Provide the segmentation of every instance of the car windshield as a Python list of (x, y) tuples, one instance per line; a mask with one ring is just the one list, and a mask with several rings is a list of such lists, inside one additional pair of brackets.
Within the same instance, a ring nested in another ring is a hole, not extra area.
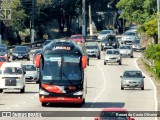
[(139, 71), (127, 71), (124, 73), (124, 77), (131, 78), (142, 78), (142, 73)]
[(98, 47), (96, 46), (91, 46), (93, 45), (89, 46), (86, 46), (86, 49), (98, 49)]
[(36, 69), (35, 65), (23, 65), (23, 69), (26, 71), (36, 71)]
[(15, 47), (15, 49), (13, 50), (18, 51), (27, 51), (27, 47)]
[(4, 70), (4, 74), (22, 74), (23, 73), (21, 68), (17, 67), (6, 67)]
[(71, 36), (72, 39), (78, 39), (82, 38), (82, 36)]
[(5, 49), (4, 48), (0, 48), (0, 52), (5, 52)]
[(120, 46), (120, 49), (132, 49), (132, 47), (130, 46)]
[(107, 30), (103, 31), (102, 31), (98, 34), (108, 34), (112, 32), (108, 30)]
[(109, 54), (116, 54), (116, 55), (120, 54), (119, 51), (113, 50), (107, 50), (106, 53)]
[(42, 80), (45, 81), (53, 81), (51, 80), (57, 81), (66, 80), (70, 81), (70, 80), (74, 81), (78, 80), (78, 81), (82, 79), (82, 71), (81, 67), (80, 56), (74, 55), (56, 55), (48, 54), (48, 55), (46, 54), (44, 58), (44, 64), (42, 68), (41, 67), (42, 71)]
[(0, 62), (5, 62), (6, 60), (6, 58), (2, 57), (0, 57)]
[(124, 35), (133, 36), (137, 35), (136, 34), (135, 32), (125, 32)]
[(140, 44), (140, 40), (134, 40), (133, 43), (136, 44)]
[[(128, 120), (127, 113), (124, 111), (117, 111), (113, 112), (111, 111), (103, 111), (101, 114), (100, 118), (103, 120)], [(121, 116), (122, 115), (124, 116)]]

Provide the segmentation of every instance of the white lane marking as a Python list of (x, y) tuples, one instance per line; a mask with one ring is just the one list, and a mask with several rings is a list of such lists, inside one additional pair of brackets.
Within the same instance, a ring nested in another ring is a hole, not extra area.
[[(99, 95), (95, 97), (93, 101), (94, 104), (97, 100), (98, 100), (105, 90), (106, 88), (106, 79), (105, 81), (106, 77), (105, 79), (105, 74), (103, 70), (100, 66), (100, 64), (104, 61), (100, 61), (100, 63), (99, 61), (97, 65), (96, 65), (101, 72), (101, 74), (103, 78), (102, 77), (102, 82), (103, 86), (99, 94), (97, 94)], [(92, 108), (93, 107), (95, 106), (91, 105), (90, 108), (87, 109), (87, 111), (90, 111)], [(86, 117), (82, 117), (82, 120), (85, 120)]]
[(38, 93), (34, 95), (36, 96), (40, 95), (38, 94)]
[(29, 98), (32, 99), (34, 99), (34, 97)]
[(25, 104), (27, 102), (24, 101), (21, 103)]
[(6, 107), (7, 110), (12, 109), (8, 107), (7, 109)]
[[(149, 79), (151, 83), (154, 88), (154, 93), (155, 107), (155, 111), (158, 111), (158, 105), (157, 94), (157, 90), (155, 85), (151, 78), (142, 71), (143, 74)], [(136, 58), (134, 62), (135, 62), (136, 67), (140, 70), (141, 70), (137, 63), (137, 59), (139, 58)], [(157, 117), (155, 117), (155, 120), (157, 120)]]

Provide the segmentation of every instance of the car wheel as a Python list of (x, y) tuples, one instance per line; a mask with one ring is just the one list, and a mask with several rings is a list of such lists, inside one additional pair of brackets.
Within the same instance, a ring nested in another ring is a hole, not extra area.
[(24, 93), (25, 91), (25, 87), (23, 87), (20, 91), (20, 93)]
[(16, 59), (12, 58), (12, 61)]
[(47, 105), (47, 103), (43, 102), (40, 104), (44, 107), (48, 106)]
[(119, 65), (123, 64), (121, 63), (120, 61)]
[(87, 66), (89, 66), (89, 58), (87, 61)]
[(0, 93), (4, 92), (3, 91), (3, 89), (0, 89)]
[(37, 80), (36, 82), (38, 85), (39, 81), (39, 80)]
[(103, 48), (101, 46), (101, 51), (103, 51)]
[(106, 65), (106, 62), (104, 62), (104, 65)]
[(124, 90), (124, 87), (121, 87), (121, 90)]
[(30, 58), (28, 56), (27, 60), (30, 61)]
[(133, 56), (130, 57), (133, 58)]
[(99, 59), (100, 59), (100, 55), (96, 58)]
[(144, 86), (140, 88), (142, 89), (140, 90), (144, 90)]

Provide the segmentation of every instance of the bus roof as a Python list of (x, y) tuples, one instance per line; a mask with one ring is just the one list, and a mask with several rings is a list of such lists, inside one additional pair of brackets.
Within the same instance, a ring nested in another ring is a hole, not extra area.
[(84, 53), (84, 51), (82, 47), (77, 44), (77, 43), (73, 41), (60, 39), (57, 39), (51, 42), (47, 45), (44, 47), (43, 46), (42, 55), (45, 53), (49, 53), (62, 54), (72, 54), (83, 55)]

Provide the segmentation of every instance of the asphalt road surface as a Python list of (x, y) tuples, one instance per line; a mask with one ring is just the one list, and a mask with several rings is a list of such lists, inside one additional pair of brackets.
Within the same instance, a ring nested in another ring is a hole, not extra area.
[[(111, 107), (116, 107), (125, 108), (129, 111), (153, 111), (156, 109), (155, 94), (155, 90), (153, 85), (146, 75), (145, 82), (144, 91), (138, 89), (134, 90), (135, 89), (129, 90), (121, 90), (120, 83), (121, 83), (120, 78), (121, 73), (125, 70), (134, 69), (138, 69), (136, 64), (136, 60), (142, 53), (134, 53), (134, 58), (122, 58), (122, 65), (114, 64), (107, 65), (103, 65), (103, 52), (102, 57), (99, 61), (95, 58), (90, 58), (90, 65), (87, 69), (88, 91), (87, 90), (86, 103), (82, 107), (78, 107), (74, 105), (58, 104), (54, 105), (50, 105), (47, 107), (42, 107), (40, 101), (39, 103), (39, 98), (38, 94), (39, 90), (38, 88), (38, 84), (34, 83), (26, 83), (26, 92), (23, 94), (19, 93), (19, 91), (9, 91), (5, 90), (4, 93), (0, 93), (0, 111), (44, 111), (42, 112), (49, 111), (72, 111), (77, 111), (77, 113), (73, 113), (73, 117), (66, 117), (67, 113), (63, 112), (53, 113), (52, 114), (48, 113), (50, 117), (33, 117), (29, 118), (23, 117), (16, 117), (16, 114), (14, 118), (7, 117), (1, 117), (0, 120), (32, 120), (30, 119), (37, 120), (94, 120), (94, 117), (85, 117), (87, 116), (81, 117), (81, 111), (86, 111), (88, 116), (94, 113), (89, 111), (99, 111), (104, 108)], [(155, 120), (155, 117), (133, 117), (137, 120)], [(23, 62), (21, 63), (33, 62), (31, 61), (19, 60), (14, 62)], [(75, 117), (78, 116), (80, 117)]]

